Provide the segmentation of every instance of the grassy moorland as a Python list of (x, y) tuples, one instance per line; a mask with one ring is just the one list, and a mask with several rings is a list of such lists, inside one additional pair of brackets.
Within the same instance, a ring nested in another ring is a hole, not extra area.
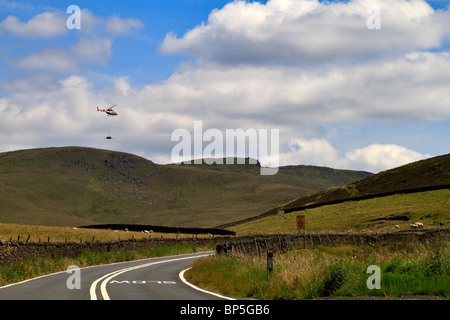
[[(268, 280), (266, 260), (256, 256), (222, 255), (206, 258), (196, 262), (188, 274), (190, 281), (197, 285), (232, 296), (262, 299), (285, 299), (290, 300), (307, 299), (371, 297), (390, 298), (401, 296), (430, 296), (441, 299), (450, 299), (450, 247), (447, 239), (437, 238), (425, 243), (379, 243), (374, 245), (356, 246), (338, 244), (330, 247), (319, 246), (315, 249), (298, 249), (282, 254), (275, 254), (273, 276)], [(446, 155), (414, 163), (380, 173), (343, 187), (335, 188), (294, 200), (270, 210), (269, 214), (257, 216), (254, 220), (240, 221), (228, 227), (239, 235), (297, 232), (295, 221), (296, 215), (305, 215), (307, 232), (343, 232), (347, 233), (394, 232), (409, 231), (409, 223), (422, 222), (425, 228), (439, 228), (442, 221), (446, 226), (450, 221), (450, 189), (446, 189), (382, 196), (357, 201), (348, 199), (387, 192), (438, 185), (450, 184), (450, 156)], [(381, 289), (370, 289), (367, 285), (368, 278), (367, 269), (373, 265), (379, 266), (381, 275)], [(320, 206), (306, 209), (302, 206), (317, 204)], [(334, 204), (326, 204), (336, 200), (342, 201)]]
[[(411, 223), (422, 222), (426, 228), (438, 226), (441, 222), (450, 223), (450, 189), (446, 188), (437, 190), (408, 193), (402, 193), (403, 190), (446, 185), (450, 185), (450, 154), (446, 155), (415, 162), (373, 175), (361, 180), (342, 187), (333, 188), (290, 201), (269, 211), (270, 215), (256, 217), (256, 219), (235, 224), (228, 228), (240, 234), (251, 233), (278, 233), (295, 232), (295, 216), (300, 215), (305, 215), (307, 230), (312, 231), (369, 231), (393, 231), (396, 224), (401, 230), (407, 228)], [(380, 194), (397, 190), (397, 194), (376, 197), (362, 200), (353, 200), (357, 197)], [(316, 207), (305, 209), (310, 204), (318, 205)], [(337, 200), (337, 204), (326, 204)]]
[[(422, 222), (426, 228), (438, 227), (441, 222), (450, 223), (450, 189), (439, 190), (408, 194), (401, 194), (358, 201), (351, 201), (287, 213), (281, 213), (238, 225), (228, 228), (240, 235), (246, 234), (289, 233), (296, 233), (296, 215), (305, 215), (306, 227), (309, 232), (363, 232), (369, 232), (373, 231), (380, 232), (388, 231), (393, 232), (408, 229), (411, 223)], [(395, 229), (395, 225), (399, 225), (400, 229)]]
[(303, 211), (304, 209), (337, 203), (348, 203), (352, 200), (360, 200), (395, 194), (409, 193), (414, 192), (416, 195), (423, 191), (450, 188), (450, 154), (447, 154), (411, 163), (392, 169), (384, 171), (341, 187), (334, 187), (312, 194), (294, 199), (290, 201), (266, 211), (260, 215), (238, 221), (220, 226), (221, 228), (234, 226), (251, 220), (255, 220), (272, 215), (275, 215), (281, 211), (287, 212), (298, 211)]
[[(337, 299), (342, 298), (366, 297), (391, 298), (399, 296), (429, 296), (441, 299), (450, 299), (450, 248), (447, 243), (437, 241), (419, 245), (404, 243), (376, 245), (368, 247), (360, 247), (348, 245), (339, 245), (332, 247), (323, 247), (319, 246), (315, 249), (297, 249), (285, 254), (275, 254), (273, 272), (269, 280), (267, 276), (266, 259), (255, 256), (218, 255), (196, 261), (193, 268), (188, 271), (189, 280), (196, 285), (231, 296), (273, 300), (273, 299), (294, 300), (325, 298)], [(379, 266), (381, 278), (380, 288), (368, 289), (367, 282), (371, 274), (367, 274), (367, 268), (372, 265)]]
[(288, 209), (297, 208), (305, 205), (326, 203), (330, 201), (343, 200), (356, 197), (362, 197), (396, 191), (443, 185), (450, 185), (450, 154), (447, 154), (411, 163), (388, 170), (379, 173), (341, 187), (331, 188), (309, 196), (298, 198), (284, 205), (282, 209)]
[(78, 226), (102, 223), (121, 223), (159, 225), (183, 227), (212, 227), (258, 214), (294, 198), (352, 182), (371, 175), (365, 172), (306, 166), (281, 167), (276, 176), (261, 176), (259, 167), (251, 164), (221, 165), (159, 165), (141, 157), (126, 153), (82, 147), (65, 147), (22, 150), (0, 154), (0, 222), (7, 223), (61, 226)]
[[(131, 239), (146, 239), (153, 238), (164, 239), (181, 237), (191, 237), (194, 235), (188, 234), (164, 233), (154, 232), (148, 233), (119, 230), (92, 229), (65, 227), (43, 226), (0, 223), (0, 240), (7, 241), (12, 240), (16, 240), (34, 242), (69, 242), (92, 241), (111, 241)], [(199, 234), (194, 237), (209, 237), (205, 234)]]

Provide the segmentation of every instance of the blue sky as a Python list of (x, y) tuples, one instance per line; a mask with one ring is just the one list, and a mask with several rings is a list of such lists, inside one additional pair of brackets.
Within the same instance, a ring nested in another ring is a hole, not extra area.
[[(363, 0), (343, 1), (287, 0), (254, 1), (194, 0), (146, 1), (26, 1), (0, 0), (0, 151), (53, 146), (78, 145), (132, 152), (159, 163), (168, 163), (174, 143), (170, 138), (174, 129), (183, 128), (193, 131), (193, 121), (203, 121), (204, 128), (280, 129), (280, 164), (312, 164), (377, 172), (412, 161), (447, 153), (450, 134), (450, 27), (449, 1)], [(81, 30), (68, 30), (65, 25), (68, 6), (73, 4), (81, 8)], [(370, 30), (365, 23), (371, 18), (367, 8), (372, 5), (380, 9), (380, 29)], [(108, 120), (94, 108), (115, 104), (120, 116)], [(109, 141), (103, 139), (110, 120), (115, 139)]]

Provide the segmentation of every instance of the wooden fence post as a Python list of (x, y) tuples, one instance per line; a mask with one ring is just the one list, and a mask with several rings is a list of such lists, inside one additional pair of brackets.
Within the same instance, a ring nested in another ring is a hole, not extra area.
[(267, 255), (267, 280), (270, 280), (272, 275), (273, 269), (273, 254), (272, 252), (268, 252)]

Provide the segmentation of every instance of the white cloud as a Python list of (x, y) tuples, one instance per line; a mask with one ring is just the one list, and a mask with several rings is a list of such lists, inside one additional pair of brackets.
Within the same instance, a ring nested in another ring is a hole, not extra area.
[(331, 145), (328, 141), (321, 139), (309, 139), (311, 140), (294, 138), (289, 143), (289, 150), (280, 155), (280, 165), (305, 164), (312, 164), (320, 166), (330, 166), (331, 163), (335, 167), (341, 165), (337, 163), (339, 160), (339, 151)]
[(77, 44), (72, 47), (73, 52), (79, 57), (85, 61), (98, 63), (102, 65), (106, 64), (107, 59), (111, 56), (112, 52), (111, 46), (113, 42), (112, 39), (106, 38), (99, 38), (101, 39), (93, 38), (82, 38)]
[(371, 63), (345, 67), (314, 70), (303, 70), (292, 67), (270, 66), (245, 66), (237, 67), (203, 63), (187, 66), (175, 73), (163, 83), (147, 86), (132, 98), (138, 99), (143, 95), (142, 101), (156, 101), (150, 105), (158, 106), (162, 102), (161, 110), (168, 110), (185, 113), (193, 116), (204, 117), (207, 113), (211, 119), (218, 118), (223, 124), (240, 122), (251, 124), (256, 123), (289, 126), (295, 125), (300, 126), (307, 123), (347, 121), (417, 121), (421, 120), (432, 121), (450, 119), (450, 98), (448, 94), (448, 75), (450, 71), (450, 53), (414, 53), (394, 59), (381, 60)]
[(409, 163), (422, 160), (431, 156), (425, 153), (425, 155), (409, 149), (405, 147), (392, 144), (378, 144), (374, 143), (366, 147), (356, 149), (346, 153), (346, 157), (353, 165), (352, 167), (372, 171), (373, 172), (377, 172), (397, 167)]
[[(428, 156), (410, 145), (380, 143), (377, 138), (365, 137), (346, 152), (335, 147), (319, 128), (330, 123), (342, 122), (351, 123), (369, 121), (373, 123), (450, 120), (449, 96), (450, 52), (424, 52), (416, 49), (438, 46), (449, 30), (442, 20), (449, 12), (435, 12), (422, 1), (372, 2), (382, 4), (382, 30), (366, 29), (366, 0), (326, 4), (316, 1), (271, 0), (266, 4), (237, 1), (211, 13), (209, 21), (178, 38), (173, 35), (167, 35), (161, 51), (191, 54), (200, 59), (182, 65), (166, 80), (141, 86), (131, 86), (132, 75), (115, 77), (106, 75), (101, 90), (82, 72), (87, 63), (106, 64), (118, 36), (143, 28), (139, 20), (97, 17), (87, 10), (82, 10), (82, 29), (75, 36), (76, 41), (65, 51), (49, 47), (16, 59), (15, 65), (29, 71), (25, 77), (2, 81), (1, 88), (11, 94), (0, 99), (0, 150), (21, 146), (82, 145), (121, 150), (144, 155), (153, 160), (170, 159), (171, 144), (170, 135), (177, 127), (192, 130), (194, 120), (202, 120), (205, 128), (232, 129), (280, 129), (281, 164), (308, 164), (365, 170), (375, 172)], [(96, 106), (108, 106), (116, 104), (119, 117), (111, 119), (96, 111)], [(356, 59), (350, 64), (306, 64), (310, 62), (339, 61)], [(105, 141), (110, 120), (112, 124), (113, 141)], [(27, 23), (20, 22), (19, 27), (25, 30)]]
[(368, 146), (352, 150), (345, 153), (345, 155), (340, 155), (339, 151), (327, 141), (322, 139), (292, 139), (289, 145), (289, 150), (280, 154), (280, 162), (282, 165), (297, 164), (309, 164), (336, 168), (362, 170), (376, 173), (430, 157), (428, 154), (423, 154), (399, 145), (391, 144), (382, 144), (374, 143)]
[(58, 12), (44, 12), (37, 15), (28, 21), (26, 22), (22, 22), (15, 16), (8, 16), (5, 20), (0, 23), (0, 28), (13, 33), (19, 36), (27, 38), (49, 38), (60, 35), (66, 34), (68, 30), (66, 26), (66, 21), (67, 17)]
[[(209, 128), (228, 129), (244, 129), (255, 128), (280, 129), (280, 165), (306, 164), (355, 169), (376, 172), (421, 159), (428, 156), (399, 145), (389, 144), (373, 144), (348, 151), (344, 154), (328, 141), (319, 137), (303, 138), (308, 121), (304, 113), (290, 114), (297, 126), (284, 123), (276, 123), (277, 113), (284, 113), (282, 108), (266, 110), (263, 116), (253, 112), (253, 120), (248, 110), (253, 102), (235, 108), (228, 114), (223, 116), (219, 114), (226, 112), (226, 103), (215, 108), (213, 104), (217, 97), (214, 91), (211, 100), (203, 101), (211, 92), (209, 87), (200, 92), (195, 78), (187, 76), (182, 80), (174, 76), (165, 83), (140, 87), (132, 87), (125, 78), (117, 78), (113, 88), (99, 91), (83, 76), (71, 76), (55, 84), (47, 84), (48, 88), (28, 83), (26, 92), (18, 92), (7, 98), (0, 99), (0, 150), (8, 150), (9, 146), (19, 147), (57, 145), (84, 145), (144, 154), (154, 161), (162, 161), (169, 159), (171, 148), (176, 145), (170, 141), (171, 132), (177, 128), (184, 128), (192, 132), (194, 120), (204, 120), (204, 130)], [(119, 117), (112, 119), (107, 118), (104, 114), (96, 112), (96, 106), (106, 106), (116, 104)], [(104, 138), (108, 133), (109, 121), (112, 121), (112, 134), (115, 140), (108, 145), (104, 145)], [(237, 97), (230, 97), (228, 102), (238, 101)], [(194, 102), (201, 102), (205, 103), (197, 107)], [(191, 106), (192, 110), (178, 111)], [(184, 81), (189, 81), (191, 88)], [(186, 103), (180, 106), (179, 101)], [(319, 109), (317, 113), (324, 112)]]
[[(82, 9), (80, 14), (81, 24), (81, 29), (71, 32), (76, 42), (67, 50), (58, 49), (48, 46), (44, 49), (38, 52), (32, 52), (25, 56), (16, 59), (17, 64), (20, 68), (56, 71), (64, 73), (73, 72), (77, 70), (85, 63), (97, 63), (101, 65), (105, 65), (108, 59), (112, 54), (112, 46), (117, 37), (145, 27), (140, 20), (129, 18), (120, 18), (116, 16), (105, 18), (96, 16), (87, 9)], [(60, 35), (67, 34), (69, 30), (66, 25), (66, 20), (70, 16), (62, 12), (57, 11), (53, 12), (44, 12), (35, 16), (27, 22), (21, 22), (16, 16), (8, 16), (4, 21), (0, 22), (0, 31), (4, 30), (24, 38), (46, 39)]]
[(16, 59), (16, 65), (21, 68), (28, 69), (46, 70), (49, 71), (63, 72), (63, 73), (76, 71), (78, 68), (76, 60), (68, 53), (66, 51), (47, 48), (39, 52), (33, 53), (21, 58)]
[(119, 93), (120, 92), (123, 96), (127, 96), (130, 93), (131, 89), (131, 87), (127, 80), (128, 77), (121, 77), (115, 81), (115, 87)]
[[(435, 12), (425, 1), (419, 0), (410, 1), (404, 0), (356, 0), (345, 3), (339, 2), (320, 2), (316, 0), (270, 0), (264, 5), (258, 2), (235, 1), (227, 4), (222, 9), (213, 11), (206, 22), (196, 27), (179, 38), (174, 33), (168, 33), (160, 49), (164, 53), (177, 53), (186, 54), (197, 58), (224, 63), (248, 63), (253, 64), (273, 62), (293, 62), (305, 65), (318, 62), (352, 61), (356, 59), (364, 59), (368, 56), (385, 56), (441, 46), (450, 29), (448, 22), (450, 18), (450, 12)], [(378, 6), (381, 10), (381, 30), (369, 30), (365, 24), (370, 15), (367, 11), (369, 6)]]
[(127, 33), (134, 29), (141, 29), (144, 27), (143, 23), (139, 20), (131, 18), (129, 18), (123, 19), (116, 16), (113, 17), (108, 19), (106, 23), (106, 29), (110, 32), (114, 34), (122, 34)]

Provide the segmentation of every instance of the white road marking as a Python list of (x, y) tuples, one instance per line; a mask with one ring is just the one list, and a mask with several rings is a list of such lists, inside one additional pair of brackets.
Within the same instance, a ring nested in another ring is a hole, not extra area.
[(229, 297), (224, 296), (220, 294), (208, 291), (204, 289), (198, 287), (192, 284), (185, 279), (184, 274), (187, 270), (191, 269), (192, 268), (188, 268), (184, 270), (182, 270), (179, 274), (179, 276), (183, 283), (184, 283), (199, 291), (212, 295), (225, 299), (230, 300), (236, 300), (236, 299)]
[(134, 270), (147, 267), (153, 265), (170, 262), (198, 258), (210, 255), (208, 254), (199, 255), (179, 258), (172, 259), (154, 262), (149, 263), (117, 270), (101, 277), (95, 280), (92, 284), (90, 288), (90, 296), (91, 300), (97, 300), (97, 296), (96, 291), (97, 285), (101, 280), (100, 288), (100, 292), (104, 300), (111, 300), (107, 292), (106, 287), (107, 283), (112, 279), (117, 276), (123, 273)]

